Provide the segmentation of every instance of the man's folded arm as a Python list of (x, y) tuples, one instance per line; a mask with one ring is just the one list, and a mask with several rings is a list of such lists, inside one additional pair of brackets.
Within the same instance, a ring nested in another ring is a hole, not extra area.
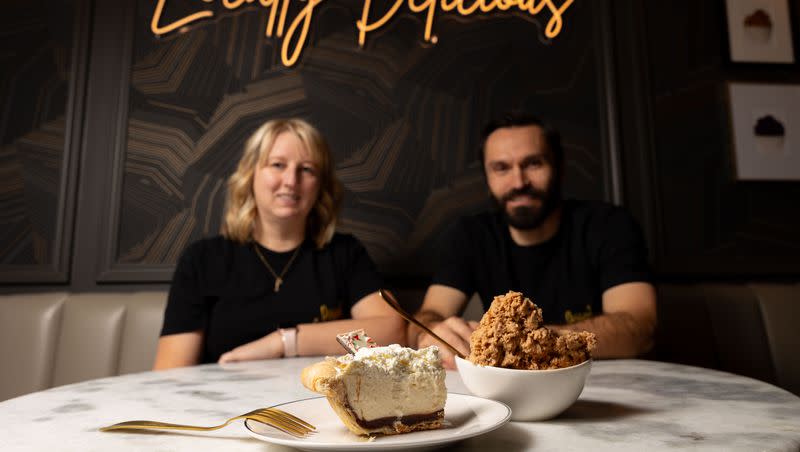
[(657, 322), (656, 313), (656, 295), (654, 287), (648, 282), (629, 282), (612, 287), (606, 290), (602, 295), (603, 313), (595, 317), (568, 325), (554, 325), (555, 329), (584, 330), (592, 332), (596, 335), (598, 344), (593, 356), (597, 358), (632, 358), (640, 355), (650, 350), (653, 345), (653, 337)]

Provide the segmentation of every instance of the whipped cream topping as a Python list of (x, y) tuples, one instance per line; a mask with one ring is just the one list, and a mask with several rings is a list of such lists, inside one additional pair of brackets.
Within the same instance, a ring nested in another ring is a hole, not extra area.
[(358, 366), (377, 367), (391, 374), (400, 373), (425, 372), (436, 372), (442, 369), (438, 346), (431, 346), (418, 350), (394, 344), (386, 346), (367, 348), (361, 348), (354, 355), (346, 355), (338, 359), (344, 364), (352, 364)]
[(347, 355), (337, 358), (336, 370), (344, 385), (346, 403), (359, 419), (366, 421), (390, 417), (400, 418), (411, 415), (426, 415), (443, 410), (446, 399), (445, 371), (442, 366), (438, 347), (432, 346), (419, 350), (403, 347), (397, 344), (386, 346), (360, 349), (353, 355)]

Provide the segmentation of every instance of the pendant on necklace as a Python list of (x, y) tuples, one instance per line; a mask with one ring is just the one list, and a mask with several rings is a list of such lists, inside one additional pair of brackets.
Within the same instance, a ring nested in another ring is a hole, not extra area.
[(274, 288), (274, 292), (279, 292), (280, 287), (283, 281), (282, 278), (278, 277), (275, 279)]

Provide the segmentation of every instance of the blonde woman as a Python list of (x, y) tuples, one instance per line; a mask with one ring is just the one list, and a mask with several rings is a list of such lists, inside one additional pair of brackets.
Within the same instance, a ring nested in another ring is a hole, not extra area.
[(342, 352), (334, 337), (338, 333), (363, 328), (381, 344), (405, 343), (405, 323), (378, 295), (380, 280), (374, 265), (363, 246), (353, 236), (336, 233), (335, 228), (342, 188), (335, 176), (330, 150), (318, 130), (299, 118), (267, 121), (248, 140), (236, 171), (228, 180), (227, 200), (221, 236), (198, 241), (189, 246), (179, 260), (172, 282), (154, 368), (160, 369), (211, 362), (226, 362), (284, 357), (333, 354)]

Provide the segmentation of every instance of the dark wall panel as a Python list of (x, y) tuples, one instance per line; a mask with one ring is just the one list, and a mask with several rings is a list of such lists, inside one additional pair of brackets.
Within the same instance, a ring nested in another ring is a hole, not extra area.
[[(297, 65), (288, 69), (280, 61), (280, 39), (263, 37), (268, 11), (251, 5), (226, 13), (219, 2), (169, 0), (165, 23), (204, 8), (215, 8), (216, 18), (158, 38), (149, 30), (155, 2), (130, 0), (119, 2), (37, 2), (6, 6), (0, 88), (0, 280), (9, 291), (21, 284), (61, 283), (73, 290), (96, 290), (109, 283), (155, 284), (164, 288), (179, 253), (190, 241), (218, 232), (225, 190), (224, 184), (250, 132), (267, 118), (302, 115), (320, 128), (330, 141), (347, 194), (339, 228), (361, 237), (382, 270), (420, 285), (432, 269), (434, 244), (453, 217), (485, 207), (487, 198), (481, 168), (476, 160), (477, 132), (490, 115), (510, 107), (527, 106), (561, 128), (567, 149), (566, 194), (575, 197), (613, 200), (628, 205), (645, 227), (657, 271), (664, 278), (797, 277), (800, 184), (793, 182), (738, 182), (734, 174), (727, 86), (729, 82), (800, 83), (798, 64), (733, 64), (728, 59), (724, 1), (674, 2), (575, 2), (566, 13), (562, 32), (553, 42), (542, 38), (547, 12), (535, 18), (508, 13), (461, 18), (439, 12), (433, 24), (438, 43), (423, 43), (423, 19), (404, 10), (359, 48), (355, 24), (364, 3), (350, 0), (325, 1), (316, 11), (304, 53)], [(800, 53), (800, 0), (790, 0), (796, 52)]]
[(84, 29), (89, 24), (85, 2), (48, 1), (12, 2), (4, 6), (0, 26), (2, 30), (0, 60), (0, 112), (0, 282), (66, 282), (68, 277), (68, 252), (70, 248), (74, 165), (80, 119), (85, 41)]
[[(478, 131), (489, 117), (508, 108), (525, 106), (553, 122), (563, 132), (567, 155), (567, 194), (584, 198), (611, 199), (605, 76), (603, 10), (593, 2), (575, 2), (566, 13), (563, 31), (554, 41), (546, 40), (542, 31), (550, 13), (533, 18), (522, 14), (496, 13), (465, 19), (439, 13), (434, 26), (438, 44), (422, 43), (423, 24), (417, 16), (400, 12), (381, 32), (369, 35), (366, 47), (358, 48), (355, 21), (360, 18), (362, 1), (329, 2), (317, 7), (306, 48), (297, 66), (286, 68), (278, 57), (280, 41), (262, 36), (269, 10), (253, 7), (227, 12), (218, 9), (214, 20), (195, 23), (182, 32), (158, 38), (150, 30), (154, 2), (139, 1), (133, 26), (128, 106), (120, 150), (119, 209), (109, 228), (114, 246), (102, 280), (130, 280), (126, 272), (156, 268), (156, 279), (167, 280), (181, 250), (193, 240), (218, 233), (222, 212), (226, 177), (232, 172), (246, 138), (260, 123), (275, 117), (300, 116), (312, 121), (329, 140), (346, 193), (339, 229), (359, 236), (381, 268), (394, 275), (425, 276), (432, 270), (433, 247), (439, 233), (458, 215), (485, 207), (487, 196), (477, 152)], [(195, 2), (169, 2), (167, 22), (207, 7)]]
[[(736, 81), (764, 83), (800, 83), (800, 72), (795, 65), (755, 64), (734, 64), (729, 61), (724, 1), (704, 1), (699, 2), (647, 2), (645, 21), (652, 88), (655, 163), (658, 183), (656, 198), (663, 223), (658, 268), (666, 275), (702, 277), (761, 276), (797, 275), (800, 271), (798, 231), (800, 227), (800, 185), (795, 182), (741, 182), (735, 178), (731, 123), (726, 83)], [(800, 24), (797, 15), (799, 2), (793, 2), (795, 30)]]

